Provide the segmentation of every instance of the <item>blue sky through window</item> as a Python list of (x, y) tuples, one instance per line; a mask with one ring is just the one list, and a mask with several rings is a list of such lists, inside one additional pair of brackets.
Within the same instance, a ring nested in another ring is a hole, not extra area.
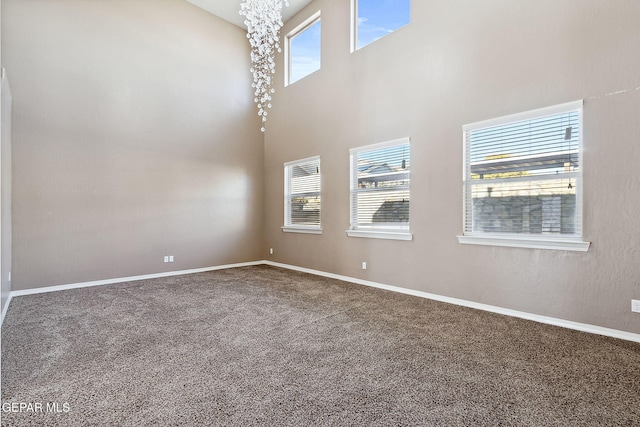
[(375, 41), (396, 30), (410, 22), (410, 0), (355, 0), (357, 3), (357, 50)]
[(321, 20), (317, 21), (297, 35), (290, 39), (290, 66), (289, 83), (292, 83), (320, 69), (321, 65)]

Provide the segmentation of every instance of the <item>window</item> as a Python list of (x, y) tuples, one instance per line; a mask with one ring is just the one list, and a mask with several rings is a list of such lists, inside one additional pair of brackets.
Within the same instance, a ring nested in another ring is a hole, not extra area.
[(284, 224), (283, 231), (318, 234), (322, 233), (321, 224), (321, 184), (320, 159), (318, 156), (286, 163), (284, 167)]
[(389, 34), (410, 23), (410, 0), (352, 0), (352, 52), (365, 46)]
[(412, 236), (409, 231), (410, 181), (410, 142), (409, 137), (397, 140), (353, 149), (350, 150), (351, 180), (350, 188), (351, 202), (351, 226), (347, 233), (350, 237), (365, 237), (384, 238), (402, 240), (411, 240)]
[(285, 51), (285, 59), (287, 62), (285, 65), (285, 85), (291, 84), (313, 73), (321, 68), (321, 27), (320, 12), (318, 12), (293, 30), (286, 36)]
[(547, 108), (464, 126), (464, 236), (458, 236), (461, 243), (573, 250), (587, 250), (590, 243), (581, 241), (582, 231), (582, 101)]

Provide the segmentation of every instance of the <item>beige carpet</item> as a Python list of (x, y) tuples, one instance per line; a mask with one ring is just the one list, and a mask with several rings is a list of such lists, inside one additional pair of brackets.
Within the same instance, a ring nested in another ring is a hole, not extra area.
[[(266, 266), (257, 266), (13, 298), (2, 331), (2, 426), (48, 426), (291, 425), (560, 426), (640, 426), (640, 344), (588, 334)], [(32, 404), (22, 412), (6, 411), (21, 405)]]

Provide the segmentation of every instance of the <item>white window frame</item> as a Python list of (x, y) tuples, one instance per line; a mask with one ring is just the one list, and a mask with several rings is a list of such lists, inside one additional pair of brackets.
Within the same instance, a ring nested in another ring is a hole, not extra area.
[[(322, 234), (322, 228), (321, 224), (322, 216), (322, 210), (320, 207), (320, 214), (319, 225), (297, 225), (291, 223), (291, 198), (294, 194), (310, 196), (317, 195), (320, 199), (320, 203), (322, 203), (321, 193), (322, 181), (322, 174), (321, 169), (320, 156), (314, 156), (284, 163), (284, 225), (282, 228), (283, 232), (288, 232), (310, 234)], [(319, 170), (320, 180), (318, 191), (310, 193), (291, 193), (291, 171), (293, 167), (307, 162), (317, 161), (317, 166)]]
[[(350, 227), (346, 232), (349, 237), (356, 237), (401, 240), (409, 241), (413, 239), (410, 229), (410, 221), (405, 224), (394, 226), (385, 225), (377, 226), (362, 226), (357, 224), (357, 219), (354, 219), (354, 213), (357, 208), (354, 204), (357, 203), (358, 185), (358, 166), (354, 159), (354, 154), (362, 153), (383, 148), (410, 144), (410, 138), (406, 137), (399, 139), (350, 149)], [(410, 181), (409, 181), (408, 189), (410, 193)], [(409, 166), (409, 175), (411, 170), (411, 166)]]
[[(291, 58), (291, 43), (293, 39), (311, 27), (318, 22), (321, 22), (321, 11), (318, 11), (312, 15), (293, 29), (285, 36), (284, 57), (285, 64), (284, 65), (284, 86), (286, 87), (311, 75), (320, 70), (322, 66), (318, 69), (293, 82), (290, 82), (292, 61)], [(320, 51), (320, 57), (322, 52), (322, 44), (321, 42)]]
[(471, 131), (489, 127), (493, 127), (520, 121), (530, 120), (540, 117), (577, 111), (579, 115), (579, 133), (580, 137), (578, 157), (579, 167), (576, 173), (576, 215), (582, 225), (583, 212), (583, 172), (584, 168), (583, 157), (583, 100), (567, 103), (473, 123), (463, 126), (463, 225), (463, 234), (457, 237), (460, 244), (498, 246), (575, 251), (587, 251), (591, 243), (582, 240), (582, 227), (576, 235), (568, 235), (552, 234), (548, 235), (528, 234), (516, 234), (481, 232), (471, 232), (465, 231), (465, 220), (468, 207), (464, 200), (470, 200), (470, 195), (466, 193), (471, 191), (470, 178), (470, 167), (468, 157), (466, 135)]
[[(358, 34), (359, 30), (358, 25), (358, 2), (361, 0), (351, 0), (350, 8), (351, 10), (351, 29), (350, 34), (351, 54), (371, 44), (380, 39), (375, 40), (362, 47), (358, 48)], [(410, 21), (404, 25), (393, 30), (386, 35), (393, 33), (406, 26), (410, 24)], [(408, 0), (410, 7), (411, 9), (411, 0)], [(380, 37), (383, 38), (387, 35)]]

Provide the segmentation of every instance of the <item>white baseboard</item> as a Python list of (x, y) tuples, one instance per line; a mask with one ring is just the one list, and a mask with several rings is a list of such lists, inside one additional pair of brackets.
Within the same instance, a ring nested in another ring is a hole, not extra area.
[(15, 291), (10, 292), (9, 300), (13, 297), (59, 291), (80, 288), (97, 286), (150, 279), (190, 274), (225, 269), (258, 265), (264, 264), (263, 261), (250, 262), (231, 264), (201, 268), (185, 270), (134, 276), (117, 278), (102, 280), (54, 286)]
[(13, 297), (31, 295), (59, 291), (81, 288), (135, 281), (173, 276), (225, 269), (257, 265), (263, 265), (264, 261), (249, 262), (223, 265), (201, 268), (167, 272), (135, 276), (115, 278), (96, 281), (82, 282), (70, 284), (14, 291), (10, 292), (4, 307), (3, 307), (0, 319), (0, 327), (3, 324), (8, 308)]
[(4, 307), (3, 307), (0, 319), (0, 326), (3, 324), (9, 305), (11, 301), (12, 297), (11, 293), (10, 292), (5, 303)]
[(193, 269), (110, 279), (39, 288), (9, 292), (9, 296), (1, 314), (0, 325), (2, 324), (11, 301), (13, 297), (95, 286), (166, 277), (225, 269), (259, 265), (268, 265), (302, 272), (391, 291), (476, 309), (561, 327), (640, 343), (640, 334), (639, 334), (561, 319), (508, 309), (496, 306), (404, 288), (332, 273), (265, 260), (257, 261), (224, 265)]
[(301, 267), (269, 261), (264, 261), (264, 264), (293, 270), (354, 283), (377, 288), (443, 302), (476, 309), (551, 325), (558, 326), (574, 330), (616, 338), (636, 342), (640, 342), (640, 334), (571, 321), (514, 310), (504, 308), (461, 299), (443, 296), (415, 290), (393, 286), (365, 280)]

